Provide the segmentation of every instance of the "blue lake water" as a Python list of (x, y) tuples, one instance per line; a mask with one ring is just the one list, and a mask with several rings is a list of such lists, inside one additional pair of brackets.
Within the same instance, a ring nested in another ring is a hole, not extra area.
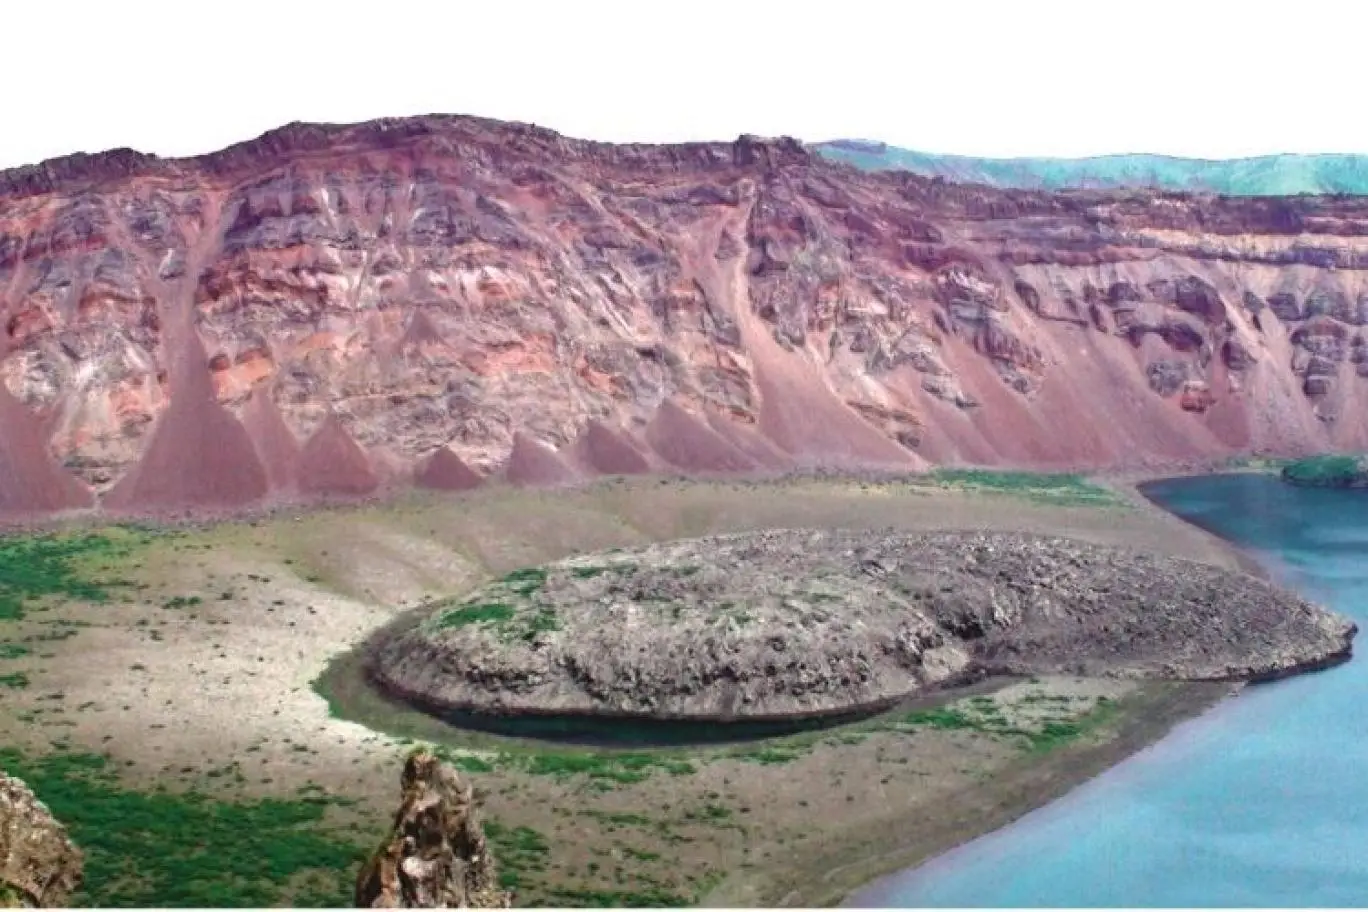
[[(922, 866), (878, 881), (849, 899), (848, 905), (941, 907), (1292, 906), (1368, 906), (1368, 659), (1367, 655), (1326, 671), (1253, 687), (1052, 804)], [(1368, 492), (1297, 489), (1268, 476), (1232, 475), (1169, 481), (1147, 488), (1148, 495), (1171, 511), (1252, 552), (1280, 582), (1352, 618), (1368, 632)]]

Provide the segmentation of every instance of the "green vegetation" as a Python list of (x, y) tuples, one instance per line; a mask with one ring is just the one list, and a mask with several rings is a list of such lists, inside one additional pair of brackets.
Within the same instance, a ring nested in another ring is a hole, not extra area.
[[(722, 755), (736, 760), (763, 765), (781, 765), (801, 759), (819, 745), (848, 745), (861, 743), (872, 734), (883, 732), (911, 734), (924, 729), (949, 731), (966, 730), (994, 736), (1020, 738), (1027, 749), (1044, 751), (1053, 749), (1097, 729), (1114, 715), (1115, 705), (1105, 697), (1098, 699), (1091, 711), (1074, 717), (1044, 718), (1039, 728), (1009, 724), (998, 703), (990, 697), (980, 696), (934, 708), (878, 717), (854, 724), (834, 735), (829, 731), (804, 732), (758, 746), (730, 750)], [(1058, 712), (1067, 714), (1070, 698), (1029, 693), (1020, 700), (1021, 704), (1052, 704)]]
[(697, 771), (695, 764), (689, 760), (667, 753), (592, 751), (561, 751), (534, 749), (500, 751), (477, 756), (439, 745), (430, 747), (441, 758), (461, 770), (474, 773), (509, 771), (561, 779), (582, 776), (610, 788), (615, 784), (625, 785), (643, 782), (656, 772), (664, 772), (674, 776), (691, 775)]
[(655, 770), (662, 770), (676, 776), (693, 774), (697, 770), (692, 762), (663, 754), (643, 753), (576, 752), (554, 752), (538, 751), (522, 755), (510, 755), (510, 762), (524, 772), (534, 775), (548, 775), (562, 778), (581, 774), (593, 779), (629, 784), (644, 781)]
[[(948, 730), (971, 730), (994, 736), (1004, 736), (1024, 739), (1027, 749), (1034, 752), (1047, 752), (1076, 740), (1096, 730), (1114, 717), (1116, 710), (1115, 702), (1101, 696), (1090, 711), (1078, 717), (1067, 719), (1045, 719), (1038, 728), (1009, 724), (997, 703), (979, 697), (959, 707), (945, 707), (908, 713), (895, 724), (896, 728), (904, 731), (925, 728)], [(1038, 702), (1028, 696), (1022, 702)]]
[(791, 743), (783, 746), (767, 746), (756, 750), (738, 751), (732, 755), (735, 759), (765, 765), (775, 765), (784, 764), (800, 758), (807, 753), (806, 749), (812, 747), (810, 743), (795, 744)]
[(529, 596), (541, 589), (546, 583), (548, 572), (543, 568), (526, 568), (511, 572), (502, 578), (499, 582), (507, 586), (519, 595)]
[(1242, 456), (1235, 456), (1228, 459), (1225, 464), (1228, 469), (1246, 469), (1270, 471), (1280, 470), (1296, 460), (1272, 457)]
[(446, 751), (438, 750), (439, 754), (455, 768), (463, 772), (479, 774), (489, 773), (495, 771), (495, 766), (487, 760), (468, 754), (457, 754)]
[[(515, 640), (533, 641), (541, 633), (560, 629), (560, 623), (553, 609), (547, 606), (537, 606), (533, 599), (546, 583), (548, 572), (545, 568), (525, 568), (510, 573), (486, 587), (479, 592), (438, 615), (430, 622), (434, 630), (458, 628), (474, 624), (488, 624), (494, 627), (500, 640), (507, 642)], [(594, 570), (594, 573), (579, 573), (581, 577), (596, 575), (606, 568), (577, 568), (582, 571)], [(499, 594), (502, 589), (512, 601), (491, 600), (490, 596)], [(522, 606), (513, 603), (520, 599), (527, 603)]]
[(1069, 473), (1049, 474), (1009, 471), (940, 468), (927, 475), (928, 483), (945, 488), (959, 488), (979, 492), (1008, 494), (1053, 505), (1072, 506), (1117, 506), (1126, 503), (1112, 492), (1089, 481), (1082, 475)]
[(476, 602), (478, 603), (463, 605), (446, 611), (437, 617), (436, 628), (441, 629), (456, 628), (478, 623), (503, 623), (511, 620), (515, 613), (512, 606), (496, 602)]
[(582, 566), (582, 567), (571, 567), (571, 575), (578, 579), (591, 579), (609, 572), (612, 572), (617, 568), (605, 566)]
[(527, 614), (524, 619), (525, 623), (517, 630), (509, 632), (525, 641), (533, 641), (540, 633), (554, 631), (560, 629), (560, 623), (553, 609), (547, 607), (543, 607)]
[(23, 619), (27, 602), (49, 596), (58, 595), (81, 601), (107, 602), (110, 588), (129, 585), (126, 581), (92, 579), (88, 574), (87, 563), (95, 555), (110, 558), (126, 556), (141, 539), (118, 533), (84, 533), (80, 534), (51, 534), (0, 539), (0, 621)]
[(534, 829), (523, 826), (508, 828), (494, 820), (486, 820), (484, 824), (485, 834), (492, 848), (498, 870), (500, 887), (514, 891), (524, 887), (526, 873), (543, 873), (546, 869), (545, 857), (550, 849), (545, 837)]
[(0, 675), (0, 688), (21, 689), (27, 688), (30, 682), (27, 676), (21, 672), (13, 672)]
[(1283, 468), (1281, 474), (1283, 480), (1294, 485), (1314, 487), (1368, 487), (1368, 456), (1338, 455), (1321, 455), (1289, 462)]
[[(277, 904), (347, 906), (355, 875), (366, 851), (323, 824), (326, 809), (340, 801), (317, 795), (296, 800), (218, 801), (199, 793), (143, 792), (130, 790), (119, 783), (104, 755), (64, 752), (31, 759), (12, 749), (0, 749), (0, 768), (24, 780), (68, 830), (85, 855), (85, 885), (76, 902), (86, 905), (113, 906), (213, 907), (271, 906)], [(293, 888), (306, 876), (313, 887), (302, 893)]]
[(653, 888), (642, 891), (616, 891), (573, 889), (554, 889), (546, 892), (553, 905), (569, 907), (614, 908), (682, 908), (694, 905), (690, 899), (662, 888)]

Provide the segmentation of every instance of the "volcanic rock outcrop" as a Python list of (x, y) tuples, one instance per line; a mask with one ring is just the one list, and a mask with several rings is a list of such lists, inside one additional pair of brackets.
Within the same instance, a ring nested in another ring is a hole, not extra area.
[(22, 781), (0, 772), (0, 907), (49, 908), (70, 906), (73, 895), (82, 885), (84, 854), (69, 839), (65, 827), (53, 818), (49, 810)]
[(1065, 539), (1008, 533), (887, 533), (839, 530), (786, 530), (714, 537), (580, 557), (517, 572), (439, 608), (414, 628), (380, 637), (368, 652), (368, 674), (383, 688), (430, 711), (518, 714), (610, 715), (723, 721), (835, 715), (882, 706), (980, 674), (1065, 674), (1212, 680), (1265, 679), (1348, 658), (1356, 628), (1350, 621), (1255, 578), (1198, 563)]
[[(58, 509), (90, 502), (59, 465), (119, 509), (241, 505), (274, 495), (361, 496), (396, 478), (412, 478), (444, 446), (481, 475), (554, 483), (643, 464), (590, 424), (618, 432), (652, 469), (731, 472), (810, 466), (915, 469), (946, 462), (1050, 468), (1153, 464), (1255, 451), (1287, 455), (1368, 448), (1368, 199), (1347, 197), (1236, 198), (1139, 190), (1038, 192), (953, 184), (904, 173), (862, 173), (785, 139), (654, 146), (589, 143), (526, 125), (439, 116), (341, 126), (293, 124), (213, 155), (173, 161), (122, 151), (63, 159), (0, 174), (0, 381), (23, 409), (0, 397), (0, 513)], [(318, 479), (320, 449), (346, 462), (339, 476)], [(313, 434), (325, 415), (340, 416), (321, 438)], [(313, 440), (296, 461), (290, 441)], [(563, 472), (539, 455), (555, 450)]]
[(511, 895), (498, 889), (494, 862), (486, 842), (473, 789), (452, 768), (424, 749), (409, 756), (401, 777), (402, 801), (388, 836), (358, 876), (354, 900), (356, 908), (507, 908), (511, 905)]

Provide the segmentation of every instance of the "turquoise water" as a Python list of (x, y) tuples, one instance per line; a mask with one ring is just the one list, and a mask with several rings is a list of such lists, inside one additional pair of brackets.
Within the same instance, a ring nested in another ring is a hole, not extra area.
[[(1119, 906), (1368, 906), (1368, 657), (1329, 670), (1253, 687), (1046, 808), (917, 868), (878, 881), (850, 899), (849, 905), (878, 906), (1114, 907)], [(1162, 482), (1145, 493), (1173, 512), (1251, 551), (1283, 583), (1368, 626), (1368, 492), (1297, 489), (1268, 476), (1236, 475)]]

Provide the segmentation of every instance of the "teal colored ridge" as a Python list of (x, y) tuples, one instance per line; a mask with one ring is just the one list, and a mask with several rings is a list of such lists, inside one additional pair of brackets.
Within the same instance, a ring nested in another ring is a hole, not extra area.
[(1279, 154), (1237, 159), (1211, 160), (1148, 154), (1120, 154), (1071, 159), (1042, 157), (993, 158), (925, 153), (865, 140), (835, 140), (811, 145), (822, 156), (867, 170), (903, 170), (929, 177), (941, 177), (950, 181), (1022, 189), (1068, 189), (1147, 188), (1232, 195), (1368, 194), (1368, 154)]

